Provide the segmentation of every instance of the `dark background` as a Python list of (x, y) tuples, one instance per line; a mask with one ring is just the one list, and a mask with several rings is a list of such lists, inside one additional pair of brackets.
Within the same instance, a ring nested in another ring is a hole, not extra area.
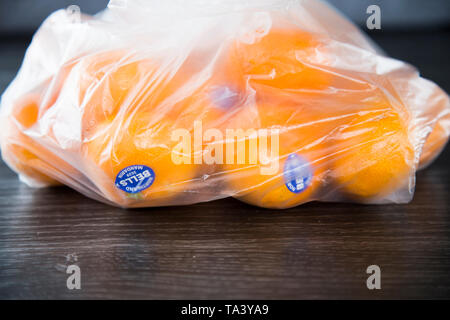
[[(444, 27), (449, 25), (450, 2), (446, 0), (430, 0), (426, 1), (422, 0), (327, 0), (357, 24), (364, 25), (367, 17), (365, 13), (368, 6), (373, 4), (378, 5), (382, 8), (383, 29), (387, 30), (402, 29), (437, 27)], [(9, 33), (14, 34), (21, 33), (28, 34), (34, 31), (45, 18), (52, 12), (58, 9), (67, 7), (73, 4), (80, 6), (81, 10), (86, 13), (93, 14), (103, 9), (107, 4), (109, 0), (22, 0), (10, 1), (2, 0), (0, 3), (0, 33)]]
[[(124, 210), (110, 207), (86, 198), (66, 187), (39, 189), (31, 189), (20, 183), (16, 175), (0, 162), (0, 298), (256, 298), (276, 299), (282, 298), (450, 298), (450, 230), (449, 169), (450, 153), (448, 147), (432, 166), (418, 174), (415, 199), (408, 205), (369, 206), (349, 204), (312, 203), (288, 210), (274, 211), (252, 207), (231, 199), (227, 199), (185, 207), (153, 208), (138, 210)], [(383, 1), (347, 0), (331, 0), (333, 4), (363, 28), (366, 33), (390, 55), (415, 65), (425, 77), (431, 79), (450, 93), (450, 0), (387, 0)], [(78, 4), (83, 12), (94, 13), (106, 5), (107, 1), (0, 0), (0, 93), (16, 74), (33, 33), (45, 17), (56, 9)], [(77, 263), (82, 271), (82, 290), (72, 292), (66, 288), (66, 265)], [(365, 27), (366, 9), (371, 3), (381, 6), (382, 30), (369, 31)], [(380, 265), (382, 272), (382, 290), (367, 291), (365, 269), (372, 264)]]

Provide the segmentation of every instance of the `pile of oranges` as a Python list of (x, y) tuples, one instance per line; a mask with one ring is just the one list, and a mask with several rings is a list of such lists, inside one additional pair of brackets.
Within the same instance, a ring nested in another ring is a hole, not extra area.
[[(17, 100), (8, 121), (2, 148), (4, 158), (24, 179), (45, 185), (63, 183), (84, 188), (107, 202), (126, 207), (172, 205), (213, 199), (229, 195), (248, 203), (267, 208), (289, 208), (309, 201), (347, 199), (362, 202), (379, 201), (408, 186), (416, 166), (414, 149), (409, 139), (410, 121), (406, 108), (391, 98), (388, 93), (361, 79), (348, 79), (332, 68), (316, 63), (310, 58), (320, 54), (322, 59), (327, 59), (327, 51), (320, 37), (303, 31), (274, 28), (253, 43), (243, 43), (237, 40), (229, 44), (211, 67), (201, 68), (189, 58), (176, 68), (130, 50), (114, 50), (86, 55), (68, 63), (53, 84), (52, 97), (44, 99), (41, 89)], [(243, 135), (240, 142), (232, 147), (234, 152), (227, 160), (210, 163), (196, 160), (215, 144), (214, 155), (227, 154), (225, 132), (231, 129), (244, 131), (265, 129), (271, 136), (276, 131), (277, 140), (268, 140), (273, 152), (268, 152), (265, 162), (250, 160), (261, 158), (250, 146), (259, 144), (258, 135)], [(194, 136), (196, 123), (202, 123), (203, 130), (212, 129), (223, 133), (220, 140), (203, 139), (199, 149), (194, 149), (195, 140), (184, 141), (193, 148), (182, 148), (172, 134), (180, 128)], [(437, 124), (429, 139), (427, 151), (422, 161), (426, 162), (435, 155), (446, 141)], [(63, 112), (67, 121), (76, 122), (72, 141), (62, 134), (63, 129), (54, 127)], [(47, 143), (38, 143), (32, 134), (33, 130), (45, 133)], [(262, 173), (269, 163), (277, 163), (269, 174)], [(181, 163), (174, 161), (174, 151), (179, 159), (185, 159)], [(240, 153), (245, 161), (236, 159)]]

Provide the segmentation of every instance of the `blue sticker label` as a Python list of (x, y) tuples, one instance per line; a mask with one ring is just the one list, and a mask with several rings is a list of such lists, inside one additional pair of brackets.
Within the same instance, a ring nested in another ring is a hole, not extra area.
[(146, 189), (152, 185), (155, 179), (155, 173), (151, 168), (144, 165), (133, 165), (125, 168), (120, 171), (117, 175), (115, 181), (115, 186), (120, 189), (128, 193), (134, 194)]
[(311, 183), (313, 175), (311, 167), (308, 161), (302, 157), (294, 153), (289, 155), (285, 162), (284, 167), (284, 178), (286, 187), (293, 193), (299, 193), (303, 191), (308, 188)]

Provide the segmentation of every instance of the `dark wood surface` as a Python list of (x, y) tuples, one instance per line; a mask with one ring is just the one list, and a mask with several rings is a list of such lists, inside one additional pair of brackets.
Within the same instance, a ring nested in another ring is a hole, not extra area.
[[(31, 189), (20, 183), (15, 174), (4, 165), (0, 165), (0, 298), (156, 298), (273, 299), (324, 298), (450, 298), (450, 172), (448, 166), (449, 149), (428, 169), (418, 174), (415, 198), (410, 204), (376, 206), (328, 203), (312, 203), (288, 210), (278, 211), (255, 208), (230, 199), (189, 206), (127, 210), (113, 208), (86, 198), (66, 187)], [(374, 37), (389, 53), (419, 66), (427, 77), (431, 78), (449, 91), (449, 32), (424, 34), (379, 34)], [(20, 62), (25, 45), (3, 41), (0, 45), (1, 90), (10, 81)], [(67, 290), (65, 267), (75, 263), (81, 267), (81, 290)], [(367, 290), (366, 285), (366, 268), (373, 263), (381, 267), (381, 290)]]

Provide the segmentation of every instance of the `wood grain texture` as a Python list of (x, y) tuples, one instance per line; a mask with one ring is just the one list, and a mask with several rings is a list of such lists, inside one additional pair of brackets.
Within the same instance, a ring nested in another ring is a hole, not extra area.
[[(450, 214), (448, 158), (450, 153), (448, 149), (429, 169), (418, 174), (416, 196), (410, 204), (374, 206), (328, 203), (313, 203), (282, 211), (260, 209), (229, 199), (189, 206), (130, 210), (113, 208), (91, 200), (66, 187), (42, 189), (31, 189), (20, 183), (14, 173), (0, 164), (0, 298), (59, 298), (70, 299), (89, 298), (216, 299), (379, 298), (450, 298)], [(388, 52), (402, 58), (402, 53), (414, 63), (420, 62), (420, 54), (410, 53), (408, 44), (398, 45), (403, 36), (379, 37), (388, 47)], [(373, 264), (380, 265), (382, 272), (382, 290), (370, 292), (366, 287), (366, 267)], [(71, 291), (66, 288), (66, 266), (77, 262), (82, 272), (82, 289)], [(449, 90), (448, 73), (437, 74), (439, 59), (423, 62), (427, 75), (433, 79), (434, 73), (445, 89)], [(9, 76), (17, 65), (11, 52), (20, 55), (21, 50), (9, 51), (0, 64)], [(418, 35), (414, 42), (424, 48), (436, 46), (438, 39)], [(447, 53), (433, 52), (442, 59)], [(428, 56), (430, 51), (424, 49), (422, 55)], [(447, 32), (443, 39), (449, 39)]]
[[(448, 171), (436, 166), (419, 174), (416, 195), (412, 203), (405, 205), (368, 206), (348, 204), (314, 203), (283, 211), (277, 211), (255, 208), (230, 199), (190, 206), (131, 210), (113, 208), (86, 198), (66, 187), (31, 189), (18, 182), (16, 177), (3, 166), (0, 171), (0, 298), (222, 298), (269, 298), (450, 298), (450, 228)], [(82, 290), (72, 292), (66, 288), (66, 265), (74, 263), (74, 255), (82, 271)], [(377, 292), (366, 289), (366, 267), (372, 264), (378, 264), (382, 270), (382, 289)]]

